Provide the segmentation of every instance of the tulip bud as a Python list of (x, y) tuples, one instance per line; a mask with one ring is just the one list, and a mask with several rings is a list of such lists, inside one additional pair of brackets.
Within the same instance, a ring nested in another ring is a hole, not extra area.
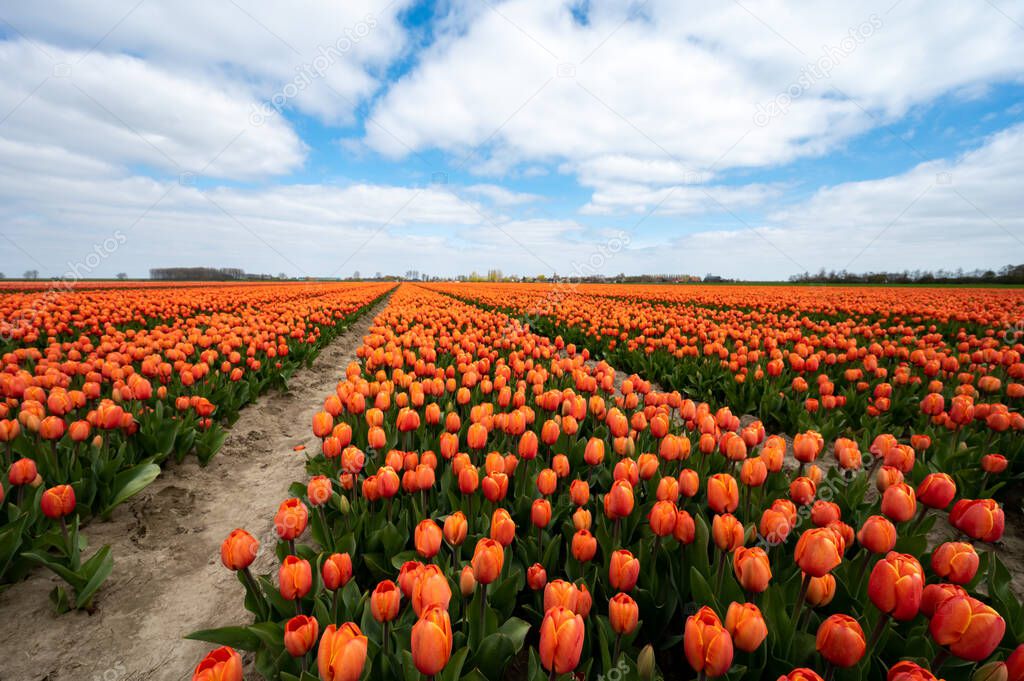
[(439, 552), (443, 534), (441, 529), (432, 519), (425, 519), (418, 524), (414, 531), (414, 544), (419, 555), (428, 560), (432, 558)]
[(630, 552), (624, 549), (619, 549), (612, 553), (609, 566), (609, 582), (612, 588), (621, 591), (629, 591), (636, 585), (640, 570), (640, 563)]
[(230, 570), (239, 571), (248, 567), (254, 560), (258, 551), (259, 543), (251, 534), (241, 529), (236, 529), (225, 539), (221, 546), (221, 557), (223, 565)]
[(937, 547), (931, 556), (931, 566), (936, 575), (953, 583), (962, 585), (968, 583), (974, 578), (980, 563), (980, 559), (972, 544), (964, 542), (945, 542)]
[(74, 512), (76, 505), (76, 498), (73, 488), (69, 485), (59, 485), (50, 488), (45, 491), (40, 501), (40, 506), (43, 514), (52, 519), (59, 519), (67, 516)]
[(584, 563), (593, 559), (597, 549), (597, 541), (589, 531), (585, 529), (576, 532), (572, 538), (571, 547), (573, 557), (579, 562)]
[(464, 598), (468, 598), (472, 595), (476, 588), (477, 583), (473, 573), (473, 568), (469, 565), (465, 565), (460, 574), (460, 592)]
[(733, 568), (737, 580), (744, 590), (755, 593), (760, 593), (766, 590), (771, 579), (772, 575), (769, 559), (764, 549), (757, 547), (749, 549), (739, 545), (733, 553)]
[(978, 668), (971, 677), (971, 681), (1008, 681), (1008, 672), (1007, 663), (1000, 661), (993, 661)]
[(193, 673), (192, 681), (243, 681), (243, 665), (241, 657), (234, 649), (226, 646), (212, 651), (198, 664)]
[(504, 550), (501, 544), (491, 538), (483, 538), (477, 542), (471, 562), (475, 579), (482, 584), (489, 584), (495, 581), (501, 573), (504, 561)]
[(697, 672), (712, 678), (726, 674), (731, 667), (734, 654), (732, 637), (722, 625), (717, 615), (708, 606), (703, 606), (698, 612), (687, 619), (684, 631), (684, 651), (690, 666)]
[(542, 621), (540, 629), (539, 656), (544, 669), (557, 675), (573, 671), (578, 664), (584, 641), (584, 626), (583, 617), (564, 607), (557, 606), (548, 609)]
[(543, 566), (539, 563), (534, 563), (527, 571), (527, 583), (532, 590), (537, 591), (544, 589), (547, 583), (547, 573)]
[(319, 624), (315, 618), (303, 615), (299, 615), (290, 619), (285, 625), (284, 636), (284, 644), (287, 651), (292, 657), (301, 657), (307, 654), (317, 643), (319, 631)]
[(842, 549), (837, 545), (840, 541), (837, 534), (829, 528), (813, 528), (805, 531), (799, 538), (794, 553), (794, 557), (802, 571), (814, 577), (820, 577), (830, 572), (841, 563)]
[(732, 602), (727, 611), (725, 626), (731, 636), (735, 647), (745, 652), (752, 653), (760, 646), (767, 636), (767, 626), (761, 612), (757, 606), (751, 603), (742, 603)]
[(654, 650), (651, 644), (647, 644), (640, 652), (637, 658), (637, 663), (638, 673), (641, 681), (653, 681), (656, 667)]
[(911, 555), (891, 552), (875, 564), (868, 582), (868, 596), (877, 608), (897, 620), (904, 621), (911, 619), (917, 615), (920, 608), (924, 583), (923, 570), (918, 560)]
[(612, 597), (609, 603), (609, 620), (613, 631), (618, 635), (629, 635), (637, 628), (639, 614), (639, 608), (635, 601), (627, 594), (621, 592)]
[(940, 604), (931, 619), (929, 628), (932, 636), (937, 644), (948, 647), (950, 652), (963, 659), (976, 662), (986, 659), (995, 649), (1004, 636), (1006, 625), (1002, 617), (991, 607), (969, 596), (955, 596)]
[(325, 629), (318, 648), (318, 670), (321, 681), (357, 681), (362, 675), (366, 660), (368, 640), (355, 623), (347, 622), (339, 628), (332, 624)]
[(866, 641), (863, 630), (856, 620), (845, 614), (835, 614), (823, 621), (818, 630), (816, 638), (816, 649), (827, 661), (839, 667), (850, 667), (856, 665), (863, 657), (866, 651)]

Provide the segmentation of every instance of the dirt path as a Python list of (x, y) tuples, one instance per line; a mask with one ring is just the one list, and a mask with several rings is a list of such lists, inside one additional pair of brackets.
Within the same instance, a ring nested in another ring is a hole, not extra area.
[(219, 562), (219, 545), (232, 529), (243, 526), (262, 541), (255, 572), (269, 571), (273, 565), (273, 517), (291, 482), (304, 479), (304, 454), (292, 452), (295, 444), (315, 445), (309, 424), (325, 398), (343, 375), (375, 316), (387, 301), (366, 312), (351, 328), (322, 351), (311, 369), (295, 372), (287, 394), (271, 393), (243, 410), (223, 448), (205, 469), (190, 461), (170, 468), (139, 496), (118, 509), (109, 523), (93, 523), (84, 532), (93, 547), (112, 544), (115, 558), (114, 571), (97, 596), (95, 615), (73, 612), (56, 618), (49, 609), (48, 594), (58, 580), (40, 572), (0, 594), (0, 681), (177, 681), (190, 679), (193, 667), (214, 646), (181, 638), (193, 630), (246, 623), (248, 617), (242, 606), (242, 586)]

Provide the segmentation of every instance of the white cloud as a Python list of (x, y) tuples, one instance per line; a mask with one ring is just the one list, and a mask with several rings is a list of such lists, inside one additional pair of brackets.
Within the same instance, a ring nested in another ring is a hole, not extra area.
[(486, 198), (496, 205), (501, 206), (512, 206), (530, 203), (540, 200), (542, 197), (536, 194), (521, 192), (515, 192), (494, 184), (476, 184), (465, 188), (466, 192)]
[(306, 147), (290, 127), (275, 117), (256, 127), (250, 123), (250, 113), (256, 102), (241, 91), (206, 81), (181, 76), (134, 57), (74, 51), (19, 40), (0, 44), (0, 109), (8, 114), (0, 131), (10, 143), (37, 144), (64, 149), (71, 154), (89, 157), (101, 164), (144, 165), (176, 175), (186, 171), (217, 177), (249, 178), (288, 172), (301, 166)]
[[(890, 12), (891, 0), (868, 3), (837, 3), (811, 8), (796, 2), (725, 4), (663, 0), (644, 3), (638, 16), (627, 18), (631, 2), (593, 0), (586, 25), (574, 20), (567, 3), (544, 0), (507, 0), (491, 10), (455, 3), (453, 13), (467, 13), (418, 63), (377, 101), (372, 115), (381, 126), (367, 129), (367, 143), (386, 154), (402, 157), (411, 149), (437, 148), (458, 154), (482, 144), (475, 166), (479, 172), (502, 173), (519, 163), (559, 163), (588, 187), (612, 180), (664, 184), (685, 182), (695, 171), (777, 165), (834, 150), (857, 134), (905, 115), (911, 107), (952, 91), (975, 91), (986, 82), (1019, 79), (1024, 73), (1024, 46), (1018, 27), (984, 3), (938, 5), (920, 0), (904, 0)], [(1001, 3), (1002, 12), (1024, 23), (1024, 1)], [(774, 103), (780, 111), (758, 118), (758, 112)]]

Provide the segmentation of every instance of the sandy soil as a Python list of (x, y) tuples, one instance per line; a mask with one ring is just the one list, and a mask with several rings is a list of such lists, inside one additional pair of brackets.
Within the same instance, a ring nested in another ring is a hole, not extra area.
[(93, 547), (111, 543), (115, 558), (114, 572), (98, 594), (94, 615), (77, 612), (55, 617), (49, 607), (48, 594), (58, 580), (41, 571), (0, 594), (0, 681), (176, 681), (189, 679), (194, 667), (212, 645), (181, 638), (193, 630), (241, 624), (251, 620), (242, 605), (242, 586), (219, 562), (219, 545), (232, 529), (243, 526), (262, 541), (254, 572), (270, 572), (274, 565), (273, 517), (291, 482), (304, 479), (305, 454), (292, 452), (296, 444), (316, 445), (309, 424), (320, 405), (344, 374), (372, 320), (385, 304), (381, 302), (321, 352), (311, 369), (295, 372), (287, 394), (270, 393), (242, 411), (221, 452), (203, 469), (193, 461), (167, 469), (150, 487), (116, 510), (111, 522), (91, 524), (84, 532)]

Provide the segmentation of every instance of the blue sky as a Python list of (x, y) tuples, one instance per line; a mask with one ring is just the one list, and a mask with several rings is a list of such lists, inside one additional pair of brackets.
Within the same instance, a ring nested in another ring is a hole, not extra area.
[(516, 0), (425, 2), (274, 3), (267, 0), (90, 3), (62, 0), (43, 9), (27, 3), (0, 11), (0, 239), (6, 246), (0, 268), (9, 277), (34, 268), (43, 275), (146, 276), (149, 267), (207, 265), (302, 276), (419, 272), (445, 276), (497, 268), (512, 274), (668, 272), (779, 280), (806, 269), (996, 268), (1023, 260), (1024, 206), (1019, 190), (1024, 160), (1024, 1), (946, 5), (908, 0), (867, 3), (725, 3)]

